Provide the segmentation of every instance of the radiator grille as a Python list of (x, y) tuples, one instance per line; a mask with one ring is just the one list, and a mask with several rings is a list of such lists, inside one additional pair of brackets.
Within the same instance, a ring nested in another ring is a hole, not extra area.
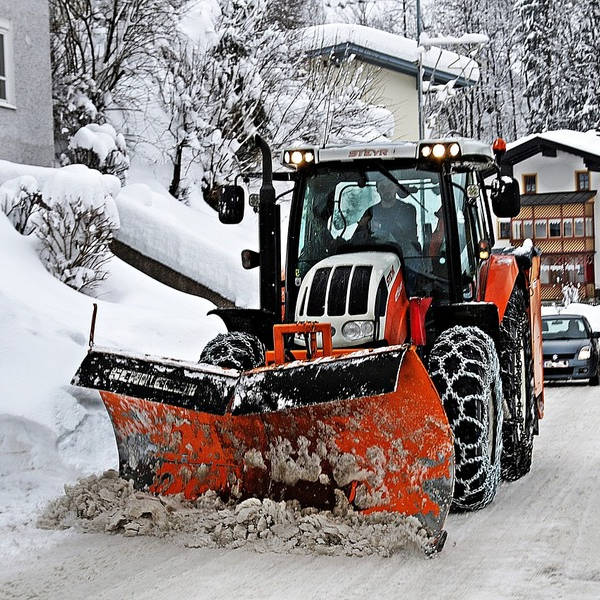
[[(368, 292), (373, 266), (355, 266), (342, 265), (334, 268), (330, 267), (321, 268), (316, 270), (308, 295), (305, 317), (342, 316), (347, 312), (352, 315), (358, 315), (365, 314), (368, 309)], [(304, 311), (304, 307), (301, 307), (301, 315)]]

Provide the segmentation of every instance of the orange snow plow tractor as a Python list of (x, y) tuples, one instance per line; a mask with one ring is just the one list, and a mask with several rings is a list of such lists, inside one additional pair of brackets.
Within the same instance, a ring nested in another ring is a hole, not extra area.
[[(160, 494), (181, 493), (192, 499), (211, 489), (228, 498), (297, 499), (302, 505), (327, 509), (344, 502), (363, 512), (385, 511), (416, 518), (426, 531), (429, 551), (440, 551), (446, 537), (443, 527), (450, 508), (477, 511), (495, 498), (500, 478), (514, 481), (530, 471), (534, 436), (543, 413), (543, 379), (541, 371), (540, 257), (536, 247), (495, 248), (490, 204), (497, 216), (507, 218), (519, 214), (520, 198), (517, 181), (501, 172), (502, 149), (464, 138), (345, 147), (295, 148), (282, 152), (282, 172), (273, 173), (270, 148), (257, 136), (263, 159), (262, 184), (255, 206), (259, 223), (259, 250), (242, 252), (243, 267), (260, 269), (260, 309), (215, 309), (229, 330), (205, 345), (198, 363), (131, 354), (92, 345), (72, 383), (99, 390), (115, 428), (121, 473), (139, 488)], [(247, 191), (237, 185), (224, 187), (219, 203), (219, 217), (224, 224), (242, 221)], [(284, 201), (289, 212), (285, 262), (281, 260), (280, 213)], [(274, 182), (285, 181), (285, 189), (278, 198)]]
[[(365, 512), (392, 511), (417, 517), (434, 540), (438, 540), (453, 496), (453, 441), (448, 421), (438, 395), (413, 347), (401, 347), (326, 354), (318, 349), (316, 358), (240, 372), (208, 365), (147, 357), (139, 358), (105, 349), (91, 349), (73, 382), (81, 386), (99, 389), (115, 428), (122, 475), (155, 494), (182, 494), (192, 500), (208, 490), (218, 491), (223, 497), (248, 498), (298, 499), (302, 505), (333, 509), (336, 503), (335, 490), (341, 490), (356, 508)], [(316, 329), (311, 325), (277, 326), (289, 333)], [(277, 346), (272, 358), (283, 349)]]

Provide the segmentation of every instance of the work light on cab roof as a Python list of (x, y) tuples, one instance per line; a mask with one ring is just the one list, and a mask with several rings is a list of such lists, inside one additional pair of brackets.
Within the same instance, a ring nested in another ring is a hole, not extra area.
[(459, 142), (442, 143), (444, 142), (439, 142), (435, 143), (425, 143), (420, 145), (419, 149), (419, 153), (422, 158), (430, 158), (439, 159), (456, 158), (461, 155), (461, 148)]
[(307, 149), (297, 149), (284, 151), (283, 158), (283, 164), (289, 167), (296, 168), (305, 166), (315, 162), (315, 153), (313, 148), (309, 148)]

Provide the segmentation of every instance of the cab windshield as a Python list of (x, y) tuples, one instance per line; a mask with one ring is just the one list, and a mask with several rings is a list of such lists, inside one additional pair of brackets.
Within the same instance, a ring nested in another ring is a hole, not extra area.
[[(419, 274), (423, 277), (406, 277), (409, 294), (424, 292), (422, 285), (432, 286), (437, 278), (447, 278), (445, 239), (441, 205), (439, 173), (405, 168), (387, 168), (383, 166), (366, 166), (365, 170), (357, 171), (357, 163), (345, 167), (323, 166), (305, 179), (302, 209), (299, 231), (296, 282), (298, 286), (309, 269), (322, 259), (333, 254), (363, 250), (375, 247), (398, 253), (405, 268)], [(420, 289), (415, 288), (420, 280)]]

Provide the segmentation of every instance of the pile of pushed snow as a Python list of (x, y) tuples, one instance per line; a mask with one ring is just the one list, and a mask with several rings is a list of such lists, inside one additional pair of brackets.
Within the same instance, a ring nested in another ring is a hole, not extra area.
[(215, 492), (208, 492), (195, 501), (186, 501), (180, 496), (156, 496), (134, 490), (132, 483), (119, 477), (117, 472), (110, 470), (99, 477), (94, 475), (81, 480), (75, 486), (65, 486), (65, 495), (50, 503), (38, 521), (38, 526), (45, 529), (61, 529), (72, 528), (83, 532), (106, 533), (119, 533), (126, 536), (148, 535), (175, 538), (187, 547), (218, 548), (241, 548), (262, 552), (357, 556), (373, 555), (390, 556), (402, 551), (419, 549), (427, 554), (431, 554), (431, 541), (417, 518), (388, 513), (376, 513), (369, 515), (354, 512), (345, 502), (340, 502), (334, 511), (322, 511), (312, 508), (301, 508), (297, 502), (276, 502), (269, 499), (261, 500), (253, 498), (237, 503), (224, 503)]

